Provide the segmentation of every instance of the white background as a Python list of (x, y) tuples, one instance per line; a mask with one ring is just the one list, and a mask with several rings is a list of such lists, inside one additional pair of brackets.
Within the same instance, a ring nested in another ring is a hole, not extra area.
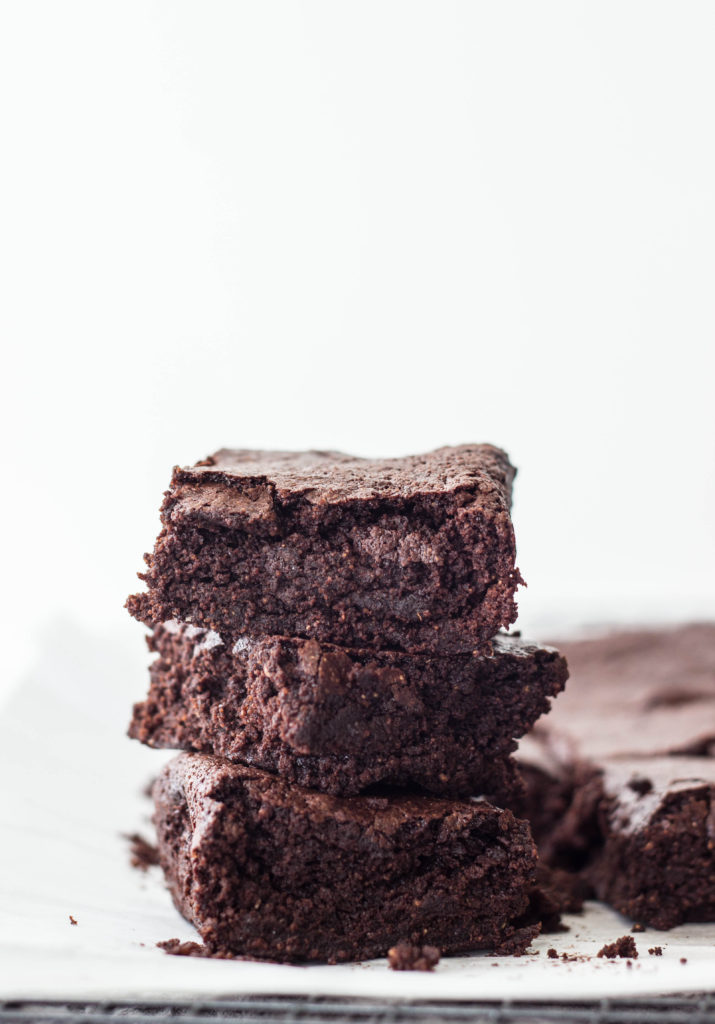
[(715, 5), (705, 2), (339, 2), (97, 2), (6, 0), (0, 7), (0, 326), (2, 341), (2, 622), (7, 633), (0, 690), (22, 672), (51, 622), (141, 637), (121, 607), (158, 529), (157, 508), (173, 464), (192, 462), (220, 446), (334, 447), (362, 454), (401, 454), (469, 440), (500, 443), (520, 467), (514, 511), (521, 569), (530, 586), (521, 596), (523, 626), (553, 633), (568, 622), (714, 615), (715, 415), (713, 408), (715, 297)]

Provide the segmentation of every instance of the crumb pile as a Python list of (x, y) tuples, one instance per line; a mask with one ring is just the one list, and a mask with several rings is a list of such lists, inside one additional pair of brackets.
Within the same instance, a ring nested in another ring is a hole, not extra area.
[(634, 959), (638, 958), (638, 952), (635, 941), (631, 935), (626, 935), (621, 937), (612, 943), (604, 945), (598, 952), (597, 956), (601, 958), (615, 959), (614, 958)]
[[(149, 746), (183, 750), (161, 773), (153, 788), (159, 859), (177, 908), (197, 927), (204, 945), (170, 940), (163, 948), (177, 955), (245, 956), (284, 962), (339, 962), (387, 955), (394, 970), (432, 970), (441, 955), (480, 949), (520, 955), (542, 926), (558, 930), (560, 903), (553, 878), (536, 877), (536, 850), (528, 824), (511, 811), (524, 800), (523, 782), (512, 753), (565, 684), (568, 669), (558, 651), (504, 633), (516, 617), (515, 591), (520, 582), (510, 510), (514, 470), (504, 452), (490, 445), (464, 445), (406, 458), (369, 461), (332, 452), (293, 453), (222, 450), (190, 468), (176, 468), (161, 509), (162, 528), (143, 577), (147, 590), (128, 599), (129, 612), (150, 628), (149, 645), (155, 655), (147, 699), (135, 706), (129, 734)], [(144, 867), (150, 855), (135, 841), (135, 860)]]

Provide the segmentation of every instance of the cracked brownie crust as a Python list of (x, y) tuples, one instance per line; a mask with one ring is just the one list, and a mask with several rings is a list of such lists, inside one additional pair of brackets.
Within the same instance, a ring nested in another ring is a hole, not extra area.
[(509, 510), (514, 470), (504, 452), (489, 445), (466, 445), (401, 459), (369, 461), (333, 452), (290, 453), (222, 450), (192, 468), (176, 469), (161, 509), (163, 527), (152, 555), (147, 555), (146, 592), (128, 599), (130, 613), (151, 626), (173, 618), (214, 629), (228, 637), (285, 634), (348, 646), (385, 647), (428, 652), (465, 652), (486, 648), (489, 638), (516, 619), (514, 593), (522, 578), (515, 566), (515, 545)]
[(521, 953), (538, 931), (538, 925), (521, 923), (534, 877), (536, 855), (527, 824), (484, 802), (452, 802), (429, 797), (359, 797), (340, 799), (303, 789), (259, 770), (200, 755), (183, 753), (164, 768), (154, 788), (159, 854), (169, 887), (179, 911), (195, 924), (209, 950), (287, 962), (318, 961), (334, 963), (382, 956), (399, 941), (438, 947), (446, 955), (484, 948), (503, 953)]
[(510, 756), (516, 741), (549, 706), (549, 699), (561, 691), (567, 676), (566, 663), (555, 650), (507, 636), (495, 637), (491, 658), (472, 655), (414, 656), (394, 651), (348, 650), (310, 640), (275, 637), (224, 644), (218, 634), (171, 622), (156, 628), (148, 641), (158, 657), (150, 669), (151, 684), (147, 700), (135, 706), (129, 735), (149, 745), (214, 754), (271, 770), (298, 784), (339, 795), (353, 795), (377, 783), (418, 787), (437, 794), (470, 796), (481, 793), (503, 804), (521, 788)]

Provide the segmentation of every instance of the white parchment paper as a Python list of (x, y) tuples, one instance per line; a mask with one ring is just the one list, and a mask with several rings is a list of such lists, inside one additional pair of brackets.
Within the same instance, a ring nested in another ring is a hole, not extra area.
[[(156, 948), (157, 940), (199, 938), (173, 907), (157, 867), (144, 874), (130, 867), (126, 833), (139, 832), (151, 839), (150, 805), (142, 790), (169, 755), (148, 750), (124, 737), (132, 700), (141, 698), (146, 682), (139, 628), (111, 638), (87, 637), (67, 623), (48, 631), (35, 672), (14, 692), (2, 710), (0, 724), (0, 998), (175, 998), (262, 994), (289, 994), (436, 999), (570, 999), (715, 990), (715, 925), (688, 925), (663, 934), (650, 930), (634, 936), (641, 956), (629, 967), (624, 960), (608, 961), (594, 957), (600, 946), (628, 932), (631, 923), (600, 904), (589, 905), (585, 914), (569, 918), (569, 933), (542, 937), (534, 943), (533, 954), (514, 959), (481, 955), (442, 960), (434, 974), (394, 973), (381, 961), (345, 966), (299, 967), (172, 957)], [(548, 959), (545, 951), (552, 946), (560, 952), (590, 957), (582, 963)], [(649, 957), (647, 949), (661, 944), (663, 957)]]

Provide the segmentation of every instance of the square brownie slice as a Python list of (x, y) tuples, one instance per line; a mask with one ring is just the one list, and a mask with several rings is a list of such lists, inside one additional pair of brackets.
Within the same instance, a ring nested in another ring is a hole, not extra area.
[(384, 956), (400, 940), (437, 947), (445, 954), (488, 948), (498, 953), (522, 953), (539, 929), (526, 914), (534, 881), (536, 853), (527, 824), (484, 802), (458, 802), (415, 796), (337, 798), (303, 789), (262, 771), (198, 754), (182, 754), (166, 766), (153, 787), (160, 861), (178, 910), (196, 926), (209, 950), (285, 962), (319, 961), (331, 963)]
[(174, 748), (211, 754), (269, 769), (298, 784), (337, 795), (354, 795), (378, 783), (415, 788), (445, 795), (483, 795), (502, 805), (515, 797), (521, 786), (511, 757), (517, 741), (550, 706), (550, 699), (562, 690), (568, 674), (565, 661), (555, 650), (501, 634), (494, 639), (492, 657), (471, 654), (412, 655), (396, 651), (342, 648), (312, 640), (275, 637), (224, 643), (217, 633), (171, 622), (156, 628), (148, 641), (158, 657), (150, 668), (151, 684), (147, 700), (135, 706), (129, 734), (150, 746)]
[(288, 635), (348, 646), (463, 652), (485, 648), (490, 638), (517, 617), (514, 593), (522, 578), (515, 566), (515, 542), (510, 516), (511, 488), (515, 471), (504, 452), (490, 445), (464, 445), (417, 456), (385, 460), (362, 459), (334, 452), (299, 453), (222, 450), (193, 467), (176, 469), (161, 509), (163, 527), (152, 555), (147, 555), (146, 592), (128, 599), (130, 613), (151, 626), (173, 618), (214, 630), (230, 638), (246, 635)]
[(603, 761), (596, 770), (581, 769), (570, 805), (552, 837), (552, 850), (560, 859), (583, 858), (582, 877), (591, 887), (596, 896), (635, 921), (664, 931), (682, 923), (715, 921), (715, 763), (710, 757), (661, 757)]

